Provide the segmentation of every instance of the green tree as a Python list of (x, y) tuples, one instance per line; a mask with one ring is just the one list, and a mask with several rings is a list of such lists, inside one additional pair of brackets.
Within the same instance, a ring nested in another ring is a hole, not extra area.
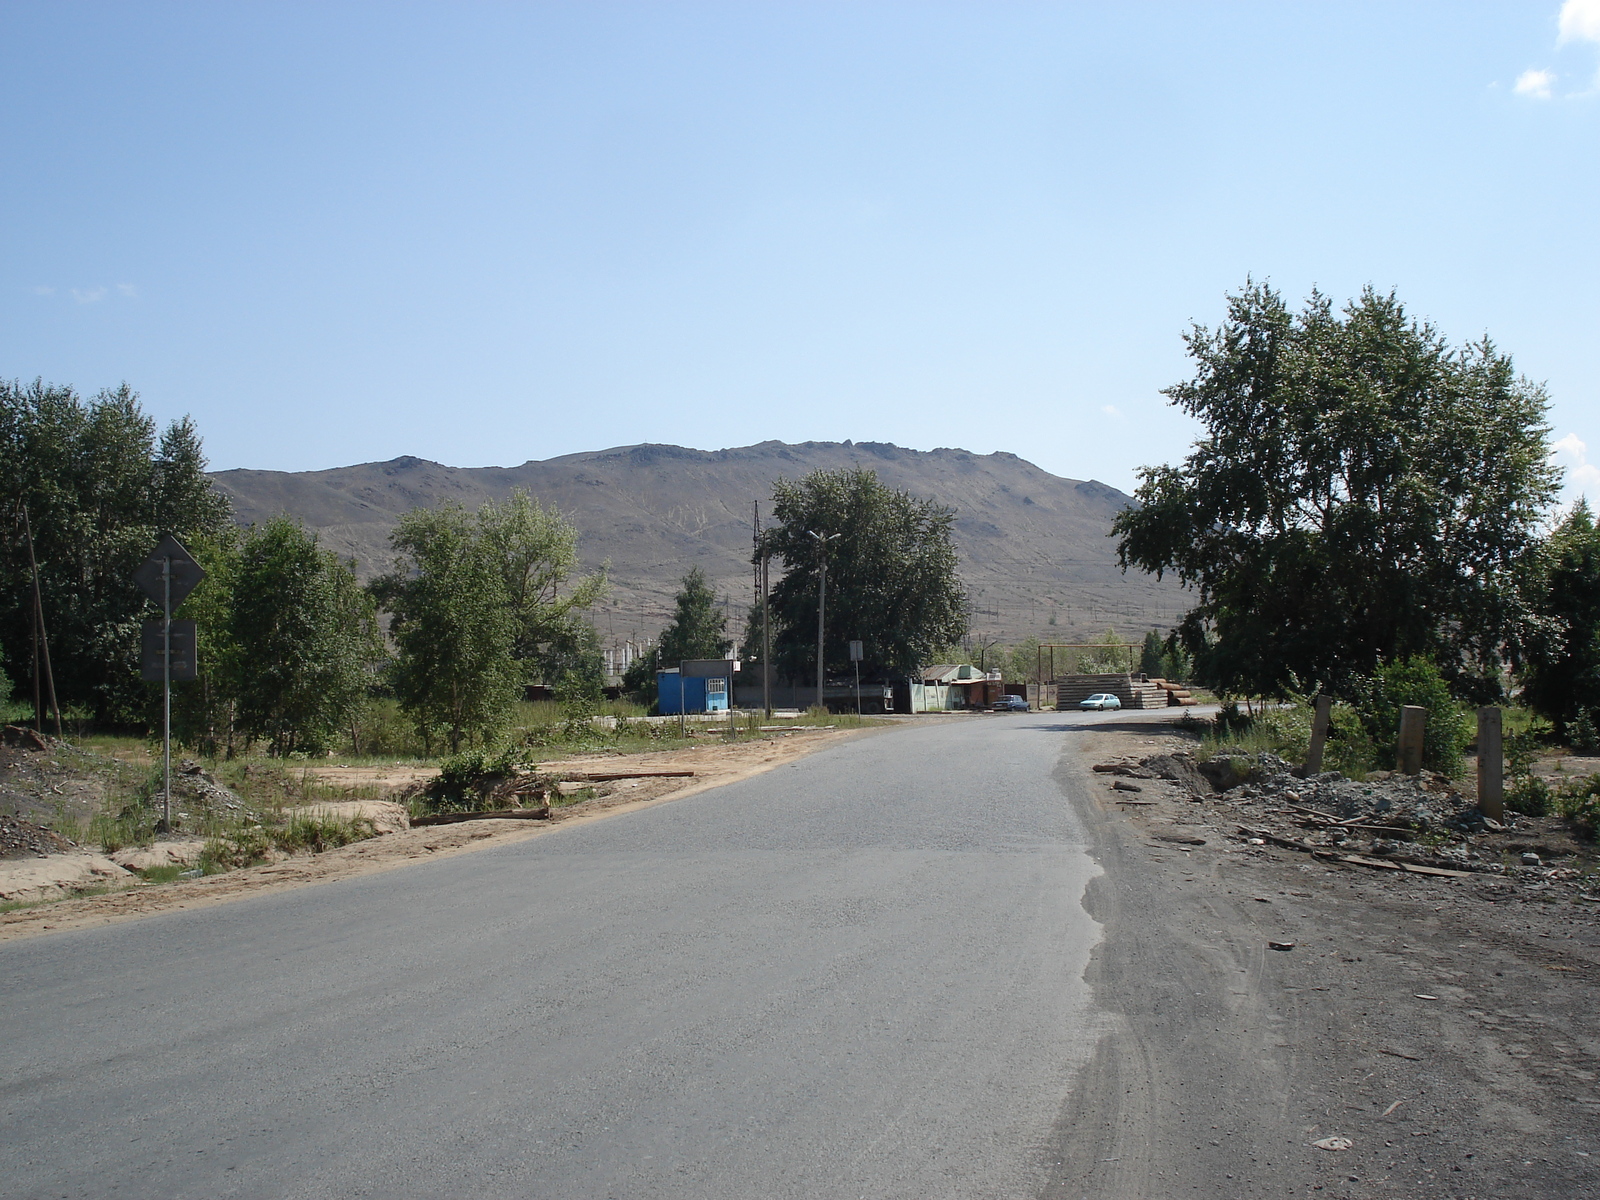
[(1030, 637), (1008, 649), (1002, 661), (1002, 669), (1005, 680), (1013, 682), (1042, 682), (1039, 678), (1040, 666), (1039, 639)]
[(765, 625), (762, 606), (758, 603), (752, 605), (747, 612), (744, 630), (739, 642), (737, 656), (742, 661), (759, 664), (763, 658), (763, 636)]
[(544, 682), (555, 686), (571, 675), (598, 682), (601, 677), (604, 659), (591, 624), (581, 615), (607, 592), (606, 569), (574, 579), (579, 559), (577, 529), (553, 507), (544, 508), (523, 489), (514, 489), (505, 503), (486, 502), (478, 511), (476, 541), (500, 574), (513, 628), (513, 653), (524, 668), (524, 682)]
[(1514, 576), (1554, 495), (1557, 476), (1546, 460), (1545, 392), (1515, 375), (1512, 362), (1486, 339), (1453, 351), (1434, 328), (1410, 318), (1395, 297), (1368, 290), (1338, 313), (1317, 293), (1294, 315), (1271, 288), (1251, 282), (1228, 300), (1228, 319), (1214, 331), (1198, 325), (1185, 337), (1196, 375), (1164, 393), (1207, 430), (1182, 465), (1144, 468), (1137, 501), (1113, 523), (1122, 564), (1155, 573), (1173, 572), (1198, 594), (1179, 631), (1201, 681), (1226, 694), (1282, 694), (1316, 685), (1337, 690), (1382, 662), (1429, 656), (1462, 695), (1486, 699), (1497, 692), (1502, 649), (1521, 621)]
[(392, 617), (390, 631), (399, 652), (392, 674), (401, 707), (414, 721), (426, 745), (443, 736), (452, 754), (459, 753), (463, 743), (489, 744), (505, 727), (524, 683), (524, 669), (515, 656), (518, 627), (507, 591), (503, 559), (485, 549), (478, 523), (455, 503), (433, 510), (415, 509), (403, 516), (390, 541), (397, 555), (393, 572), (374, 581), (370, 590)]
[(716, 599), (700, 567), (694, 567), (680, 580), (681, 586), (675, 597), (674, 615), (658, 639), (657, 653), (660, 662), (670, 668), (685, 660), (725, 658), (732, 648), (732, 642), (726, 635), (726, 616), (716, 605)]
[(382, 656), (372, 597), (361, 589), (350, 566), (319, 546), (315, 536), (287, 517), (281, 517), (249, 530), (240, 549), (233, 583), (230, 627), (238, 724), (246, 737), (267, 739), (275, 755), (323, 749), (363, 706), (372, 669)]
[(1527, 600), (1534, 616), (1519, 648), (1524, 702), (1552, 722), (1559, 737), (1571, 737), (1574, 724), (1586, 716), (1592, 725), (1600, 715), (1600, 531), (1586, 502), (1581, 500), (1545, 541), (1528, 566)]
[(196, 429), (187, 418), (170, 425), (158, 438), (155, 423), (142, 409), (137, 395), (125, 384), (84, 401), (70, 388), (35, 381), (31, 385), (0, 381), (0, 477), (7, 534), (0, 543), (0, 640), (11, 662), (30, 661), (31, 596), (21, 582), (27, 578), (27, 547), (13, 523), (19, 501), (27, 506), (41, 574), (41, 589), (57, 694), (61, 704), (88, 707), (100, 721), (134, 722), (145, 713), (146, 695), (137, 669), (141, 622), (153, 613), (130, 576), (165, 531), (188, 543), (220, 535), (229, 523), (229, 504), (204, 475), (205, 463)]
[(1139, 666), (1140, 672), (1153, 678), (1163, 678), (1163, 672), (1165, 649), (1164, 642), (1158, 631), (1151, 629), (1144, 637)]
[[(928, 661), (935, 645), (959, 643), (966, 630), (966, 597), (957, 573), (957, 556), (951, 533), (954, 510), (884, 485), (873, 470), (816, 471), (798, 481), (779, 480), (774, 486), (774, 516), (782, 523), (763, 533), (763, 547), (785, 570), (771, 594), (774, 664), (780, 675), (800, 679), (815, 670), (820, 554), (826, 554), (827, 574), (826, 669), (847, 670), (849, 640), (863, 641), (863, 679), (902, 677)], [(829, 536), (824, 549), (812, 533)]]
[[(207, 574), (185, 600), (174, 616), (197, 621), (197, 679), (174, 687), (172, 695), (173, 735), (178, 742), (204, 755), (232, 757), (236, 748), (238, 684), (244, 671), (233, 638), (233, 604), (240, 567), (241, 531), (231, 524), (216, 537), (203, 538), (186, 546)], [(156, 689), (151, 689), (151, 706), (156, 703)]]

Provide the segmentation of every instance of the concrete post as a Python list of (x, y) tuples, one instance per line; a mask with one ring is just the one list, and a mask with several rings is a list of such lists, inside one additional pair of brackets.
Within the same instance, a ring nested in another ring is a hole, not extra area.
[(1504, 818), (1504, 765), (1501, 709), (1497, 707), (1483, 707), (1478, 710), (1477, 761), (1478, 808), (1486, 816), (1499, 821)]
[(1333, 697), (1320, 695), (1315, 698), (1313, 720), (1309, 745), (1305, 765), (1305, 775), (1313, 775), (1321, 772), (1325, 745), (1329, 727)]
[(1397, 771), (1409, 775), (1417, 775), (1422, 767), (1427, 711), (1426, 707), (1406, 705), (1402, 709), (1398, 738)]

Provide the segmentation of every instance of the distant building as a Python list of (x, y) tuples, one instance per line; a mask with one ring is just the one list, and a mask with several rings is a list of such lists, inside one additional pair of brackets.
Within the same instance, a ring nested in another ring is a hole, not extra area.
[(658, 709), (661, 714), (723, 712), (728, 710), (735, 675), (740, 669), (739, 660), (686, 660), (676, 667), (657, 671)]

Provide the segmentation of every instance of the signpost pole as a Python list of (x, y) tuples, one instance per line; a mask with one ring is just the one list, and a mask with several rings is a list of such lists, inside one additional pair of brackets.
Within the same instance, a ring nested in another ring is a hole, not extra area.
[(163, 827), (166, 832), (171, 830), (170, 769), (171, 725), (171, 557), (166, 555), (162, 561), (163, 602), (163, 687), (164, 732), (163, 745)]

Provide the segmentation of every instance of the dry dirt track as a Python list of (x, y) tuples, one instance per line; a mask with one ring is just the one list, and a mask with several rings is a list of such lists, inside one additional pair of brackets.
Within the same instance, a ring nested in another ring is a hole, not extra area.
[[(1059, 1125), (1061, 1172), (1046, 1194), (1052, 1197), (1477, 1197), (1600, 1197), (1600, 927), (1594, 905), (1545, 904), (1535, 889), (1507, 894), (1490, 881), (1429, 879), (1311, 861), (1292, 852), (1232, 845), (1217, 836), (1228, 825), (1216, 806), (1169, 799), (1119, 810), (1109, 778), (1089, 775), (1092, 762), (1134, 752), (1155, 735), (1136, 720), (1119, 720), (1077, 736), (1079, 753), (1063, 758), (1064, 785), (1079, 791), (1104, 874), (1091, 885), (1086, 901), (1107, 932), (1088, 973), (1106, 1013), (1106, 1034)], [(1308, 1148), (1331, 1135), (1354, 1143), (1344, 1152)], [(1155, 839), (1173, 835), (1205, 838), (1200, 848)], [(1268, 949), (1271, 940), (1295, 942), (1288, 953)], [(1140, 798), (1166, 795), (1149, 786)]]

